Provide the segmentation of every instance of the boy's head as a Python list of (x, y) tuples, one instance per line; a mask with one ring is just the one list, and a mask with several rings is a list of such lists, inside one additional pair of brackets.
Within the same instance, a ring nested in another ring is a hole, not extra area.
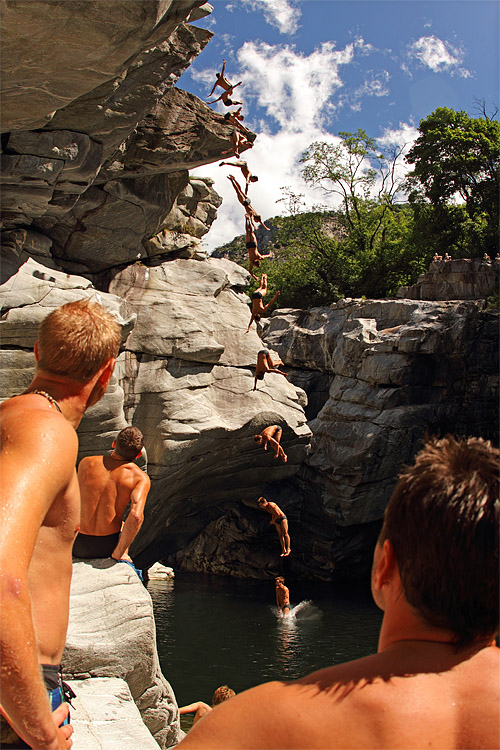
[(379, 541), (390, 540), (394, 549), (405, 597), (409, 604), (424, 621), (432, 626), (454, 631), (457, 646), (462, 647), (482, 638), (493, 637), (498, 631), (499, 609), (499, 572), (498, 527), (500, 507), (499, 494), (499, 451), (481, 438), (458, 439), (448, 436), (442, 439), (430, 439), (416, 457), (414, 465), (403, 472), (388, 504)]

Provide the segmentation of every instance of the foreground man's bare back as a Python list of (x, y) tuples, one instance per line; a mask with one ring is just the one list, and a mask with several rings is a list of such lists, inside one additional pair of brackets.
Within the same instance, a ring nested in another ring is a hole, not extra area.
[(120, 532), (124, 513), (132, 492), (139, 482), (147, 482), (145, 473), (133, 463), (121, 463), (110, 456), (90, 456), (81, 460), (78, 470), (78, 474), (82, 496), (82, 511), (80, 527), (80, 533), (99, 536)]
[(418, 750), (429, 748), (454, 750), (498, 748), (500, 735), (499, 650), (493, 646), (482, 649), (474, 656), (458, 655), (449, 644), (409, 641), (397, 644), (376, 655), (320, 671), (294, 683), (271, 682), (236, 696), (228, 706), (221, 706), (189, 733), (181, 744), (181, 748), (210, 748), (219, 750), (319, 748), (333, 750), (350, 748)]
[[(8, 400), (0, 407), (1, 437), (0, 469), (2, 480), (2, 500), (0, 504), (0, 526), (2, 530), (2, 541), (0, 547), (0, 566), (4, 570), (3, 559), (15, 560), (18, 573), (11, 577), (12, 594), (24, 600), (23, 581), (27, 581), (36, 635), (40, 663), (57, 664), (61, 661), (66, 635), (72, 567), (71, 548), (77, 532), (80, 514), (80, 496), (75, 467), (78, 445), (75, 429), (40, 396), (31, 394)], [(22, 628), (21, 622), (13, 618), (12, 625)], [(24, 632), (23, 638), (29, 638), (29, 630)]]

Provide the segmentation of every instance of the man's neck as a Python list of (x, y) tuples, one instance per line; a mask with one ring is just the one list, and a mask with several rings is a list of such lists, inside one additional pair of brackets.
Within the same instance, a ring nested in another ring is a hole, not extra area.
[(33, 380), (23, 394), (33, 393), (35, 391), (41, 391), (45, 392), (53, 398), (58, 404), (62, 414), (71, 425), (76, 429), (79, 424), (86, 409), (89, 393), (88, 385), (67, 378), (47, 377), (43, 374), (36, 374)]

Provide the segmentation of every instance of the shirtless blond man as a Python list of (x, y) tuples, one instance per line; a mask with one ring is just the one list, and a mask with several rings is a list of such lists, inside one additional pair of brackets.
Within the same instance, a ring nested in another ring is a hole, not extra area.
[(257, 501), (258, 507), (263, 510), (265, 510), (271, 514), (271, 519), (270, 524), (275, 525), (279, 538), (282, 550), (281, 557), (287, 556), (291, 553), (290, 546), (290, 539), (288, 531), (288, 521), (286, 516), (276, 503), (267, 501), (264, 497), (260, 497)]
[(259, 435), (254, 435), (254, 439), (257, 444), (263, 446), (266, 452), (269, 444), (274, 452), (274, 459), (280, 458), (285, 464), (287, 461), (287, 456), (280, 444), (282, 433), (282, 428), (278, 425), (271, 425), (261, 431)]
[(444, 750), (498, 748), (500, 732), (500, 652), (494, 641), (499, 619), (498, 513), (499, 509), (498, 478), (499, 451), (480, 439), (459, 440), (449, 437), (429, 442), (416, 458), (415, 465), (404, 471), (387, 507), (383, 528), (375, 550), (372, 571), (372, 592), (376, 603), (384, 612), (377, 654), (316, 672), (296, 682), (271, 682), (241, 693), (198, 725), (179, 746), (183, 750), (191, 748), (225, 750), (295, 748), (361, 749), (403, 748), (410, 750), (433, 748)]
[(290, 610), (290, 601), (289, 590), (285, 583), (285, 579), (280, 576), (275, 578), (276, 597), (276, 601), (278, 609), (281, 615), (285, 615), (289, 614)]
[(99, 401), (105, 392), (113, 370), (121, 339), (120, 325), (101, 305), (82, 300), (67, 304), (51, 312), (40, 325), (35, 351), (36, 366), (34, 378), (23, 394), (9, 399), (0, 406), (1, 431), (0, 473), (2, 480), (0, 498), (0, 582), (1, 706), (3, 716), (1, 730), (1, 747), (31, 747), (40, 750), (52, 750), (71, 747), (72, 725), (59, 726), (68, 718), (68, 704), (63, 703), (59, 667), (65, 643), (69, 611), (69, 599), (72, 568), (71, 550), (80, 519), (80, 496), (75, 468), (78, 446), (76, 430), (86, 409)]
[[(133, 462), (141, 455), (143, 444), (143, 434), (138, 428), (131, 426), (123, 429), (112, 443), (112, 453), (108, 456), (90, 456), (82, 459), (78, 468), (78, 478), (80, 487), (82, 508), (80, 530), (73, 547), (73, 557), (91, 559), (111, 557), (116, 560), (132, 562), (128, 553), (130, 545), (141, 527), (144, 516), (144, 508), (151, 483), (148, 475)], [(124, 523), (123, 516), (130, 501), (130, 511)]]

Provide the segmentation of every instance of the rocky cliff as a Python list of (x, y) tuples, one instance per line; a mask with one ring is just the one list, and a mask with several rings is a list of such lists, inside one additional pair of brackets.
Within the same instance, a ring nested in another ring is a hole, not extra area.
[[(145, 432), (152, 486), (144, 525), (133, 549), (137, 563), (146, 567), (159, 559), (187, 569), (259, 577), (277, 572), (281, 565), (276, 534), (254, 502), (261, 493), (280, 503), (290, 519), (293, 555), (286, 561), (287, 572), (330, 580), (358, 577), (366, 572), (374, 536), (401, 463), (410, 460), (426, 430), (496, 436), (497, 362), (496, 314), (469, 298), (483, 292), (463, 285), (452, 302), (426, 301), (422, 290), (406, 292), (416, 301), (345, 301), (324, 309), (279, 311), (258, 330), (268, 347), (279, 353), (290, 371), (289, 381), (271, 374), (253, 391), (253, 366), (262, 341), (254, 330), (245, 335), (249, 317), (246, 270), (228, 260), (205, 257), (199, 246), (221, 203), (208, 180), (189, 178), (189, 168), (216, 161), (230, 143), (231, 128), (203, 103), (174, 84), (212, 36), (191, 23), (211, 10), (199, 0), (92, 0), (52, 3), (2, 0), (2, 178), (1, 398), (20, 392), (28, 384), (35, 364), (31, 351), (40, 319), (51, 309), (74, 298), (96, 296), (120, 319), (124, 339), (113, 381), (104, 399), (89, 411), (79, 428), (81, 455), (106, 451), (117, 431), (128, 422)], [(288, 464), (279, 462), (254, 444), (253, 435), (271, 422), (281, 424)], [(434, 277), (421, 283), (442, 283)]]

